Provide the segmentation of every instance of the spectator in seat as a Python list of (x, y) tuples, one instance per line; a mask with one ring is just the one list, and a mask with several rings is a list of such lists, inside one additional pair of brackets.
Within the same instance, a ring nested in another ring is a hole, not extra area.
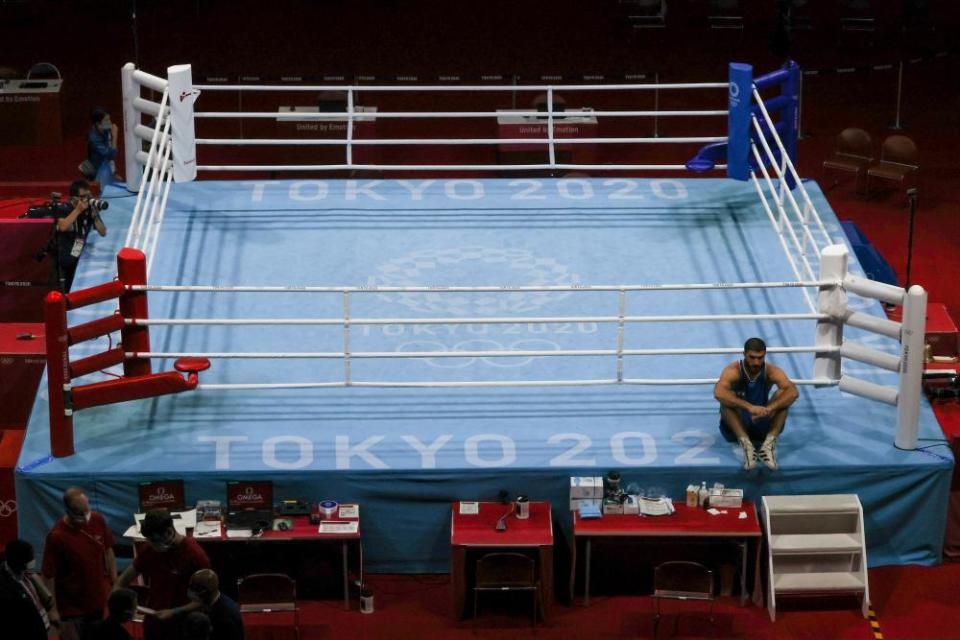
[(154, 613), (147, 615), (144, 621), (144, 640), (162, 640), (180, 638), (184, 615), (201, 608), (201, 604), (190, 602), (187, 592), (191, 576), (199, 570), (210, 568), (210, 562), (206, 554), (196, 541), (177, 532), (173, 525), (173, 520), (167, 509), (155, 509), (147, 512), (141, 525), (141, 534), (149, 543), (119, 577), (116, 588), (126, 588), (137, 576), (142, 575), (149, 581), (150, 589), (146, 604)]
[(240, 611), (236, 602), (219, 590), (219, 580), (217, 574), (209, 569), (201, 569), (191, 576), (188, 593), (191, 601), (198, 602), (203, 606), (202, 610), (209, 618), (212, 628), (211, 640), (244, 640), (244, 628)]

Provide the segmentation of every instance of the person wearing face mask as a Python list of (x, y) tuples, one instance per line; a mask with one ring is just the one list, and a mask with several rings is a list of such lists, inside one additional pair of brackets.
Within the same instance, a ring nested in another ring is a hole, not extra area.
[(110, 113), (101, 108), (95, 108), (91, 113), (91, 126), (87, 138), (87, 162), (81, 165), (82, 170), (86, 172), (87, 179), (94, 179), (99, 183), (101, 196), (107, 185), (111, 184), (115, 178), (120, 181), (120, 176), (115, 176), (114, 168), (117, 155), (118, 126), (111, 121)]
[(201, 569), (191, 576), (188, 591), (188, 596), (191, 601), (199, 603), (202, 607), (202, 611), (208, 616), (212, 626), (211, 640), (244, 640), (244, 628), (240, 611), (236, 602), (219, 590), (219, 580), (217, 574), (209, 569)]
[(166, 509), (154, 509), (146, 513), (140, 529), (141, 534), (149, 543), (119, 577), (115, 588), (126, 588), (137, 576), (142, 575), (149, 583), (150, 589), (146, 604), (154, 613), (147, 615), (144, 621), (144, 640), (163, 640), (180, 637), (182, 619), (186, 613), (200, 608), (201, 604), (190, 602), (187, 593), (190, 577), (198, 570), (211, 568), (209, 558), (196, 541), (180, 534), (174, 529), (172, 517)]
[(101, 622), (89, 628), (83, 640), (132, 640), (132, 636), (125, 626), (133, 619), (137, 609), (137, 594), (131, 589), (119, 589), (112, 592), (108, 600), (109, 616)]
[(102, 619), (110, 588), (117, 578), (116, 560), (113, 549), (115, 540), (102, 514), (91, 510), (88, 497), (81, 488), (71, 487), (63, 493), (64, 514), (48, 533), (44, 547), (42, 572), (50, 592), (54, 594), (57, 609), (61, 618), (61, 637), (67, 640), (76, 640), (83, 637), (86, 627)]
[(52, 609), (52, 599), (40, 580), (32, 573), (35, 562), (33, 548), (27, 541), (16, 539), (8, 542), (4, 550), (4, 561), (0, 566), (0, 607), (3, 636), (20, 640), (46, 640), (49, 630), (59, 622)]

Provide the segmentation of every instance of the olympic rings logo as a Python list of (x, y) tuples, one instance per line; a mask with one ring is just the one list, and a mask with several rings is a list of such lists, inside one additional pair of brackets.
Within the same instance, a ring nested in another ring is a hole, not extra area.
[[(439, 341), (418, 340), (401, 343), (397, 348), (397, 352), (414, 351), (466, 351), (560, 351), (560, 345), (550, 340), (531, 338), (517, 340), (507, 345), (494, 340), (482, 339), (472, 339), (459, 342), (450, 347)], [(418, 358), (437, 368), (456, 369), (470, 367), (478, 361), (491, 366), (502, 368), (513, 368), (525, 366), (535, 360), (546, 356), (485, 357), (465, 356), (464, 357)]]
[[(528, 250), (475, 246), (465, 246), (415, 251), (389, 260), (378, 266), (378, 274), (369, 278), (368, 284), (372, 286), (419, 286), (427, 282), (436, 282), (439, 274), (462, 281), (460, 274), (468, 274), (481, 269), (485, 272), (495, 271), (489, 280), (534, 286), (579, 283), (579, 276), (571, 273), (567, 266), (550, 257), (539, 256)], [(497, 314), (503, 312), (523, 312), (535, 310), (569, 296), (570, 292), (508, 292), (493, 294), (448, 293), (444, 294), (407, 292), (391, 294), (380, 294), (380, 298), (391, 303), (398, 303), (420, 313), (438, 313), (461, 316)]]
[(15, 514), (17, 510), (17, 502), (11, 499), (4, 501), (0, 502), (0, 517), (4, 518), (9, 517)]

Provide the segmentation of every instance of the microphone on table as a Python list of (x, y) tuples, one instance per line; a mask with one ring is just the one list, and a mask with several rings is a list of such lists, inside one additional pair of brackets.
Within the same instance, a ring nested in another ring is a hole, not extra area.
[(500, 517), (497, 521), (495, 526), (495, 530), (499, 532), (503, 532), (507, 530), (506, 519), (512, 514), (513, 514), (516, 508), (516, 503), (511, 503), (509, 510)]

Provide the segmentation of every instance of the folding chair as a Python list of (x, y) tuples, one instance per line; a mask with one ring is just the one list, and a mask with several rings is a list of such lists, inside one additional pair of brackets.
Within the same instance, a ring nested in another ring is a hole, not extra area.
[[(654, 591), (652, 596), (656, 606), (654, 621), (653, 636), (656, 640), (661, 613), (660, 603), (662, 599), (701, 601), (709, 603), (709, 615), (711, 624), (714, 620), (713, 613), (714, 602), (713, 585), (713, 572), (700, 563), (685, 561), (670, 561), (659, 564), (654, 570)], [(674, 620), (674, 633), (675, 635), (679, 617), (679, 611)]]
[(271, 574), (252, 574), (238, 580), (238, 603), (241, 613), (292, 613), (295, 637), (299, 639), (299, 611), (296, 599), (296, 584), (294, 580), (285, 574), (269, 573)]

